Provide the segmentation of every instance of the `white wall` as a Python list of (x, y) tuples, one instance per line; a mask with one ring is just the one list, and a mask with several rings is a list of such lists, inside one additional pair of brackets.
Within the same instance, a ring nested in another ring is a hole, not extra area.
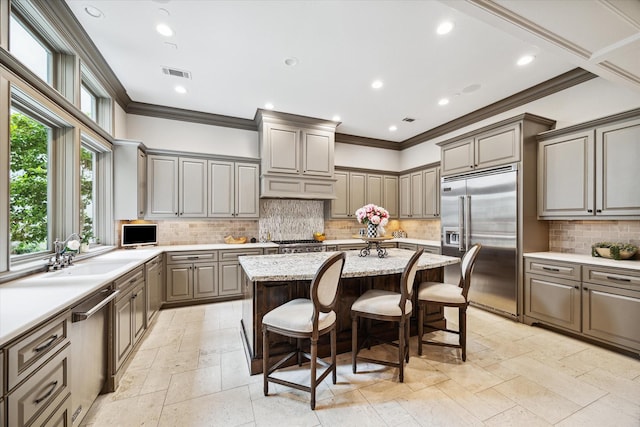
[(440, 160), (440, 147), (434, 144), (477, 129), (526, 112), (556, 120), (556, 128), (561, 128), (640, 107), (640, 91), (633, 91), (626, 87), (613, 83), (601, 78), (596, 78), (564, 90), (492, 117), (443, 136), (404, 150), (400, 153), (400, 171)]
[(259, 158), (258, 132), (215, 126), (129, 114), (127, 118), (127, 139), (139, 140), (143, 142), (147, 148), (198, 153), (205, 154)]
[(114, 103), (114, 124), (113, 128), (114, 130), (113, 137), (117, 139), (127, 139), (127, 115), (123, 108), (117, 103)]
[(400, 151), (396, 150), (392, 150), (341, 143), (335, 143), (335, 165), (338, 166), (354, 168), (362, 168), (389, 171), (396, 171), (400, 170)]

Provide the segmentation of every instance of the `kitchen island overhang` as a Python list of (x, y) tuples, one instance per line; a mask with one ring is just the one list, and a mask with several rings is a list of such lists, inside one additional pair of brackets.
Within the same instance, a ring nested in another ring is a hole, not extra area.
[[(251, 374), (262, 373), (262, 317), (275, 307), (297, 298), (309, 298), (310, 283), (319, 267), (334, 252), (317, 252), (313, 253), (285, 254), (240, 257), (243, 292), (243, 311), (241, 323), (243, 340)], [(375, 256), (359, 257), (359, 251), (346, 251), (347, 256), (340, 282), (338, 301), (335, 309), (337, 317), (337, 347), (339, 353), (351, 351), (351, 322), (350, 311), (352, 303), (367, 290), (372, 288), (399, 291), (400, 276), (414, 251), (388, 248), (388, 256), (382, 259)], [(443, 281), (443, 266), (460, 263), (460, 258), (426, 253), (419, 258), (414, 288), (424, 281)], [(275, 359), (281, 354), (291, 351), (297, 345), (296, 340), (271, 333), (270, 344), (270, 355)], [(397, 328), (389, 323), (373, 323), (372, 328), (380, 335), (390, 339), (397, 335)], [(428, 310), (425, 318), (427, 323), (444, 323), (443, 312), (434, 306)], [(318, 353), (322, 357), (329, 355), (329, 346), (328, 337), (319, 341)], [(412, 335), (415, 334), (417, 313), (415, 309), (412, 315)], [(416, 296), (414, 291), (414, 308)]]

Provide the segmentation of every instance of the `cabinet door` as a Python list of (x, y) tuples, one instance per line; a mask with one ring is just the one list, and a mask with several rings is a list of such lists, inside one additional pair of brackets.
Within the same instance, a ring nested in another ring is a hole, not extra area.
[(254, 163), (235, 163), (235, 217), (246, 218), (259, 218), (259, 166)]
[(336, 198), (331, 201), (331, 218), (350, 218), (353, 212), (350, 212), (349, 203), (349, 172), (343, 171), (336, 171), (334, 175), (336, 181), (334, 185)]
[(443, 176), (470, 171), (474, 168), (474, 141), (472, 138), (467, 140), (459, 141), (442, 147), (441, 154), (441, 162), (442, 174)]
[(334, 173), (334, 137), (333, 133), (319, 130), (312, 130), (304, 129), (301, 131), (302, 143), (303, 165), (303, 175), (324, 176), (332, 177)]
[(131, 292), (129, 292), (115, 303), (115, 353), (116, 371), (118, 370), (131, 351), (134, 343), (132, 324), (133, 321), (132, 316), (133, 311), (132, 306), (133, 302)]
[(148, 217), (157, 218), (178, 217), (178, 157), (148, 155)]
[(137, 194), (137, 200), (138, 218), (144, 217), (145, 213), (147, 197), (146, 198), (147, 188), (147, 158), (146, 153), (139, 149), (138, 148), (137, 167), (137, 173), (138, 177), (137, 184), (138, 189)]
[(173, 264), (167, 266), (166, 285), (166, 298), (167, 302), (179, 301), (193, 299), (192, 267), (194, 266), (190, 263), (188, 264)]
[(276, 125), (268, 124), (265, 129), (266, 149), (264, 154), (267, 158), (266, 173), (274, 173), (300, 174), (300, 157), (299, 146), (300, 148), (299, 137), (300, 133), (298, 128), (284, 125)]
[(180, 180), (179, 192), (180, 208), (179, 213), (181, 217), (207, 217), (207, 161), (202, 159), (179, 158), (179, 174)]
[(146, 308), (148, 324), (160, 307), (162, 298), (161, 293), (161, 278), (162, 266), (160, 256), (146, 264), (146, 270), (145, 274), (146, 278), (146, 290), (145, 295), (147, 303), (147, 308)]
[(640, 157), (640, 119), (627, 122), (620, 123), (606, 127), (596, 129), (596, 214), (616, 216), (627, 215), (640, 215), (640, 185), (635, 177)]
[(208, 217), (232, 217), (234, 213), (235, 195), (235, 177), (234, 162), (208, 160), (209, 186)]
[(366, 174), (358, 172), (350, 172), (349, 175), (349, 217), (355, 218), (355, 211), (369, 202), (366, 200), (365, 196), (367, 183)]
[(580, 306), (581, 302), (580, 289), (580, 282), (554, 278), (545, 276), (540, 276), (529, 274), (525, 274), (525, 315), (553, 325), (580, 332)]
[(581, 132), (583, 133), (562, 136), (554, 139), (540, 142), (538, 146), (538, 216), (543, 217), (559, 217), (594, 216), (594, 150), (593, 131)]
[(521, 140), (520, 133), (520, 125), (518, 125), (493, 130), (489, 132), (479, 135), (475, 139), (475, 157), (474, 168), (480, 168), (491, 167), (516, 162), (520, 160), (520, 144)]
[(614, 344), (621, 345), (636, 351), (640, 351), (640, 304), (640, 292), (587, 283), (583, 283), (583, 334), (607, 341)]
[(388, 211), (391, 218), (398, 218), (399, 213), (398, 190), (399, 192), (398, 183), (398, 176), (389, 176), (385, 175), (383, 178), (383, 202), (382, 206)]
[(366, 203), (372, 203), (379, 206), (386, 208), (384, 204), (384, 179), (383, 175), (373, 174), (366, 174)]
[(194, 299), (203, 298), (218, 296), (218, 263), (210, 263), (206, 264), (194, 264), (193, 276), (194, 290)]
[(410, 192), (411, 196), (410, 203), (411, 206), (410, 211), (410, 218), (423, 218), (423, 175), (421, 171), (419, 172), (415, 172), (410, 175), (411, 184), (411, 188)]
[(242, 295), (241, 282), (241, 267), (237, 261), (227, 261), (219, 263), (219, 296)]
[(425, 218), (432, 217), (439, 217), (439, 193), (440, 189), (439, 180), (439, 168), (434, 168), (423, 171), (424, 185), (423, 195), (424, 201), (424, 210), (423, 214)]
[(133, 304), (132, 307), (133, 311), (132, 316), (132, 324), (134, 345), (141, 339), (146, 327), (146, 299), (144, 283), (142, 283), (133, 289), (132, 294), (132, 300)]
[(401, 175), (399, 178), (399, 202), (400, 210), (399, 214), (400, 218), (410, 218), (411, 214), (411, 177), (408, 173), (407, 175)]

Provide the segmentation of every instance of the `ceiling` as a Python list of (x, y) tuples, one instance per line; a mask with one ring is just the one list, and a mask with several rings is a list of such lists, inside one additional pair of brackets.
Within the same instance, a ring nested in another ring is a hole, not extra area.
[[(67, 0), (67, 4), (97, 47), (133, 101), (252, 120), (257, 110), (272, 102), (276, 111), (330, 120), (339, 115), (338, 133), (398, 142), (406, 140), (580, 66), (602, 76), (640, 87), (640, 78), (620, 77), (620, 70), (640, 76), (638, 41), (640, 37), (640, 19), (634, 15), (640, 3), (632, 0), (485, 1), (313, 1)], [(439, 36), (435, 29), (446, 19), (454, 23), (452, 32)], [(188, 79), (163, 74), (163, 66), (191, 73)], [(175, 34), (167, 38), (155, 31), (159, 22), (169, 25)], [(515, 63), (524, 54), (535, 55), (535, 60), (525, 67)], [(590, 57), (595, 54), (619, 68), (602, 66)], [(86, 12), (87, 6), (97, 8), (102, 15), (96, 19)], [(384, 85), (374, 90), (370, 84), (379, 78)], [(179, 95), (173, 88), (181, 84), (188, 92)], [(289, 58), (298, 62), (292, 67), (284, 63)], [(448, 105), (438, 105), (442, 98), (449, 98)], [(539, 26), (522, 24), (538, 22)]]

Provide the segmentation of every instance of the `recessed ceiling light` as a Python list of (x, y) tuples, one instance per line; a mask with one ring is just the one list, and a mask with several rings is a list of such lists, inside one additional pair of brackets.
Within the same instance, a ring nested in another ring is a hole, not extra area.
[(519, 66), (523, 66), (528, 64), (532, 62), (535, 58), (533, 55), (524, 55), (518, 59), (517, 64)]
[(446, 105), (450, 102), (448, 98), (443, 98), (438, 101), (438, 105), (442, 106)]
[(383, 84), (384, 83), (380, 80), (376, 80), (372, 82), (371, 87), (375, 89), (377, 89), (382, 88)]
[(181, 94), (185, 94), (187, 93), (187, 89), (185, 87), (181, 86), (177, 86), (174, 88), (177, 93)]
[(272, 110), (274, 109), (274, 104), (273, 104), (269, 102), (265, 104), (265, 109)]
[(393, 132), (397, 130), (397, 126), (393, 125), (392, 124), (389, 128), (389, 131)]
[(166, 37), (170, 37), (174, 34), (173, 31), (168, 25), (164, 24), (158, 24), (156, 27), (157, 32)]
[(334, 115), (332, 119), (334, 121), (339, 122), (341, 119), (342, 118), (338, 115)]
[(164, 45), (168, 48), (177, 50), (178, 48), (177, 44), (168, 42), (165, 42)]
[(288, 57), (290, 58), (286, 58), (284, 62), (287, 66), (294, 67), (298, 64), (299, 60), (297, 58), (293, 57)]
[(463, 88), (462, 91), (462, 92), (466, 94), (474, 92), (480, 89), (481, 87), (481, 85), (476, 83), (477, 84), (472, 84)]
[(453, 29), (454, 25), (452, 22), (448, 21), (443, 21), (437, 28), (436, 32), (440, 35), (444, 35), (448, 33)]
[(159, 14), (163, 15), (164, 16), (170, 16), (170, 12), (167, 9), (163, 8), (159, 8), (158, 10)]
[(85, 12), (90, 16), (94, 18), (99, 18), (103, 16), (103, 12), (95, 7), (91, 6), (88, 6), (84, 8)]

